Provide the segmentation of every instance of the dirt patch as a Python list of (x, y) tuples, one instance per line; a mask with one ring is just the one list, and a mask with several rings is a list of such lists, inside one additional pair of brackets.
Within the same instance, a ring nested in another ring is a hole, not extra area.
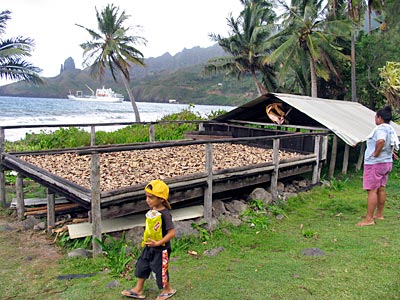
[(23, 259), (29, 262), (30, 261), (35, 260), (42, 261), (44, 265), (54, 262), (62, 258), (63, 255), (60, 249), (54, 244), (52, 237), (48, 236), (45, 231), (34, 231), (33, 229), (23, 230), (23, 223), (18, 221), (13, 217), (0, 214), (0, 254), (1, 260)]

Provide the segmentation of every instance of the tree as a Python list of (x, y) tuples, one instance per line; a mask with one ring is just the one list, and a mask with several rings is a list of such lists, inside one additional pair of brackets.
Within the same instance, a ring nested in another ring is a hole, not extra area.
[[(42, 70), (25, 60), (26, 57), (30, 57), (34, 46), (34, 39), (19, 37), (0, 39), (0, 79), (23, 80), (36, 84), (41, 84), (43, 82), (38, 73)], [(11, 12), (7, 10), (0, 12), (0, 35), (4, 34), (6, 30), (6, 23), (10, 18)]]
[(356, 45), (357, 57), (357, 94), (359, 98), (359, 102), (368, 107), (372, 110), (376, 110), (384, 105), (386, 100), (382, 93), (379, 93), (381, 79), (379, 69), (385, 66), (388, 61), (398, 62), (400, 55), (400, 36), (399, 32), (400, 26), (400, 16), (398, 12), (400, 8), (400, 2), (397, 0), (387, 0), (383, 9), (383, 14), (387, 22), (387, 27), (385, 31), (379, 29), (373, 30), (368, 34), (361, 31), (358, 37)]
[(85, 27), (81, 25), (77, 24), (76, 25), (86, 30), (93, 39), (80, 45), (84, 52), (84, 65), (90, 66), (91, 75), (96, 78), (103, 79), (108, 68), (111, 73), (112, 77), (117, 83), (117, 72), (121, 77), (131, 102), (135, 115), (136, 122), (140, 122), (140, 115), (130, 87), (129, 88), (131, 63), (141, 66), (145, 66), (143, 54), (133, 46), (138, 43), (146, 44), (147, 40), (141, 37), (128, 34), (131, 28), (122, 26), (129, 17), (123, 10), (120, 14), (119, 8), (109, 4), (100, 12), (96, 9), (96, 15), (99, 32)]
[[(239, 79), (246, 74), (251, 74), (259, 96), (269, 90), (273, 85), (274, 72), (271, 66), (263, 63), (265, 55), (268, 55), (269, 49), (265, 47), (264, 41), (270, 36), (274, 29), (275, 12), (274, 14), (271, 4), (261, 0), (240, 0), (244, 7), (239, 17), (235, 18), (231, 15), (227, 20), (232, 33), (227, 37), (223, 37), (218, 34), (210, 34), (210, 38), (218, 43), (228, 55), (226, 56), (209, 60), (205, 68), (206, 73), (226, 71), (228, 75), (235, 75)], [(257, 77), (259, 73), (263, 74), (263, 84)]]
[(387, 103), (388, 104), (396, 108), (400, 108), (400, 62), (387, 62), (385, 66), (379, 69), (380, 73), (381, 82), (380, 83), (380, 92), (385, 95)]
[(331, 75), (340, 78), (337, 66), (350, 58), (342, 52), (343, 48), (337, 42), (338, 39), (346, 40), (350, 30), (349, 23), (343, 20), (329, 20), (327, 17), (327, 7), (324, 0), (292, 0), (291, 5), (287, 5), (284, 1), (280, 1), (285, 11), (282, 16), (283, 20), (283, 29), (267, 41), (269, 43), (274, 43), (278, 45), (271, 55), (267, 56), (264, 62), (270, 64), (278, 64), (281, 70), (280, 77), (285, 76), (289, 71), (293, 71), (292, 66), (301, 64), (300, 60), (304, 57), (308, 60), (311, 83), (311, 97), (318, 97), (317, 77), (328, 80)]

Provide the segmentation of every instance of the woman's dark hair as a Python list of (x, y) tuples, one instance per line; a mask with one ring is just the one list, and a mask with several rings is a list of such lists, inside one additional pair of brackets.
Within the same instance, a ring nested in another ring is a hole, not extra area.
[(385, 106), (385, 107), (381, 109), (376, 112), (376, 115), (380, 117), (384, 120), (385, 123), (389, 123), (392, 119), (392, 108), (389, 106)]

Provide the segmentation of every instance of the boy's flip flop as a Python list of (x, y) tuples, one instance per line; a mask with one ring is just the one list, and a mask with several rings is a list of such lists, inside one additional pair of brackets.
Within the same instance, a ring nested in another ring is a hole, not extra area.
[(172, 290), (172, 292), (168, 293), (163, 293), (159, 294), (157, 298), (155, 299), (158, 300), (164, 300), (169, 298), (173, 296), (177, 291), (178, 290)]
[(139, 299), (145, 299), (146, 297), (146, 296), (138, 294), (139, 293), (134, 292), (131, 290), (123, 290), (125, 291), (121, 292), (122, 295), (130, 298)]

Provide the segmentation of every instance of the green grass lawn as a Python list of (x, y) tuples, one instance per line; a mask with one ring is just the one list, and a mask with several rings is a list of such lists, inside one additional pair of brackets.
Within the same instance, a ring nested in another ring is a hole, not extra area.
[[(266, 229), (245, 224), (239, 227), (222, 226), (211, 234), (206, 243), (198, 239), (192, 240), (187, 244), (175, 241), (176, 248), (170, 264), (171, 285), (179, 291), (172, 299), (180, 300), (227, 299), (330, 299), (400, 299), (400, 238), (399, 234), (400, 202), (400, 180), (397, 167), (392, 173), (387, 188), (386, 220), (378, 220), (375, 226), (359, 227), (354, 226), (366, 212), (366, 192), (362, 190), (362, 172), (352, 174), (344, 179), (335, 181), (331, 187), (317, 187), (294, 198), (282, 206), (287, 217), (281, 220), (271, 219)], [(40, 272), (34, 262), (18, 255), (18, 249), (0, 230), (0, 251), (8, 253), (5, 248), (12, 247), (16, 259), (14, 264), (1, 253), (0, 260), (2, 266), (0, 293), (5, 299), (123, 299), (119, 291), (134, 286), (134, 279), (115, 278), (102, 270), (104, 259), (63, 259), (55, 263), (50, 263)], [(69, 274), (84, 274), (98, 272), (97, 276), (66, 281), (57, 280), (54, 276)], [(155, 280), (151, 279), (145, 283), (147, 299), (155, 299), (157, 295)], [(304, 256), (302, 251), (308, 248), (318, 248), (325, 253), (321, 256)], [(224, 250), (211, 258), (202, 254), (205, 250), (224, 246)], [(118, 286), (109, 288), (105, 286), (113, 280), (118, 280)], [(197, 251), (198, 256), (188, 255), (187, 250)]]

